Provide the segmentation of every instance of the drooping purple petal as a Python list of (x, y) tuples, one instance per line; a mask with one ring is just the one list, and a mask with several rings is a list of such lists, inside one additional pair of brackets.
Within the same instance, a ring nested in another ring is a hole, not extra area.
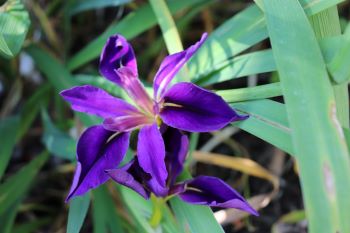
[(107, 170), (106, 173), (116, 182), (132, 189), (146, 199), (149, 199), (150, 195), (150, 192), (146, 189), (145, 188), (143, 184), (148, 180), (150, 179), (150, 175), (144, 172), (140, 166), (139, 165), (137, 158), (135, 158), (121, 168), (111, 170)]
[(131, 114), (136, 114), (140, 112), (133, 106), (125, 101), (112, 96), (103, 90), (93, 86), (89, 85), (79, 86), (68, 89), (61, 92), (60, 94), (66, 101), (70, 103), (73, 110), (90, 114), (93, 114), (105, 118), (123, 116)]
[(154, 125), (149, 125), (142, 128), (140, 130), (138, 138), (137, 151), (138, 160), (140, 165), (144, 171), (151, 175), (151, 179), (146, 183), (149, 187), (154, 193), (157, 196), (164, 196), (167, 194), (166, 181), (168, 175), (165, 164), (165, 146), (160, 132), (158, 129), (157, 124), (152, 124)]
[(182, 82), (174, 85), (164, 94), (164, 102), (161, 110), (160, 115), (165, 124), (185, 131), (196, 132), (206, 132), (220, 129), (229, 123), (233, 121), (246, 119), (246, 117), (238, 115), (222, 98), (214, 93), (197, 86), (192, 83)]
[(201, 46), (207, 38), (207, 33), (204, 33), (199, 41), (185, 50), (184, 51), (173, 54), (166, 57), (161, 64), (159, 69), (156, 74), (154, 80), (153, 89), (154, 87), (154, 100), (160, 100), (167, 89), (168, 85), (178, 72), (183, 66), (194, 54)]
[(121, 132), (125, 132), (130, 131), (136, 128), (138, 128), (148, 124), (153, 124), (155, 120), (143, 114), (131, 114), (129, 115), (112, 118), (108, 118), (104, 120), (103, 125), (105, 129), (113, 131)]
[(121, 133), (114, 136), (113, 132), (105, 130), (102, 126), (98, 125), (89, 128), (83, 133), (79, 140), (77, 147), (77, 167), (69, 194), (67, 197), (66, 201), (69, 201), (72, 197), (83, 194), (107, 181), (110, 177), (103, 171), (110, 169), (115, 169), (124, 157), (128, 148), (130, 133)]
[(201, 176), (185, 182), (186, 184), (186, 191), (178, 195), (184, 201), (192, 204), (205, 205), (216, 207), (227, 208), (233, 208), (245, 211), (252, 214), (257, 216), (258, 214), (247, 202), (240, 194), (228, 185), (223, 181), (215, 177)]
[(189, 146), (189, 142), (188, 137), (181, 132), (177, 129), (170, 127), (168, 127), (162, 136), (165, 144), (166, 154), (166, 158), (165, 158), (168, 174), (168, 185), (172, 186), (175, 182), (177, 177), (183, 169), (183, 165), (188, 151)]
[(100, 72), (103, 76), (121, 86), (122, 86), (121, 80), (118, 73), (116, 71), (122, 67), (126, 67), (130, 69), (133, 73), (132, 77), (137, 77), (137, 65), (135, 56), (132, 47), (123, 36), (117, 34), (110, 37), (107, 41), (102, 51), (100, 58), (100, 67), (99, 65)]
[(120, 78), (121, 85), (128, 95), (133, 99), (136, 104), (146, 111), (152, 114), (153, 114), (153, 102), (148, 94), (140, 80), (135, 76), (134, 75), (131, 69), (127, 67), (120, 67), (116, 72)]

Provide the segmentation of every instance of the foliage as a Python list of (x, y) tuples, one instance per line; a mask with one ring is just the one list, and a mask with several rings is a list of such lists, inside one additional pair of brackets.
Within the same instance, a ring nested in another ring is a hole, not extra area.
[[(165, 56), (165, 47), (170, 54), (180, 51), (207, 29), (209, 33), (208, 40), (177, 77), (176, 81), (191, 81), (206, 88), (211, 88), (240, 113), (250, 115), (249, 119), (234, 124), (211, 137), (208, 143), (225, 143), (232, 140), (225, 130), (243, 130), (292, 156), (301, 184), (305, 210), (293, 211), (277, 218), (272, 228), (273, 232), (282, 232), (281, 224), (299, 222), (307, 218), (309, 232), (350, 232), (349, 211), (350, 207), (349, 104), (347, 85), (350, 78), (350, 23), (342, 31), (337, 7), (341, 0), (256, 0), (250, 4), (239, 1), (244, 7), (214, 25), (210, 16), (221, 10), (219, 2), (207, 0), (96, 1), (44, 1), (40, 4), (32, 0), (26, 6), (19, 0), (8, 0), (0, 8), (0, 87), (0, 174), (0, 232), (37, 232), (41, 229), (53, 229), (49, 222), (60, 218), (60, 229), (66, 228), (68, 233), (87, 232), (199, 232), (221, 233), (225, 230), (220, 226), (246, 217), (236, 212), (212, 210), (208, 207), (185, 204), (175, 197), (160, 208), (160, 223), (155, 227), (150, 221), (156, 209), (153, 202), (145, 200), (130, 190), (110, 182), (95, 190), (70, 202), (68, 211), (64, 211), (64, 222), (57, 213), (40, 203), (36, 189), (43, 190), (43, 179), (49, 187), (61, 191), (56, 196), (62, 207), (75, 163), (76, 139), (87, 126), (100, 123), (101, 119), (70, 112), (57, 93), (74, 85), (87, 84), (98, 86), (121, 98), (129, 99), (124, 92), (99, 76), (96, 61), (107, 38), (114, 33), (122, 34), (135, 45), (144, 84), (149, 89), (154, 72), (152, 62)], [(269, 181), (273, 185), (271, 193), (262, 192), (250, 198), (250, 203), (264, 215), (264, 207), (276, 197), (281, 183), (277, 176), (249, 158), (242, 158), (198, 152), (198, 134), (191, 134), (191, 152), (188, 157), (187, 168), (180, 178), (188, 178), (198, 162), (206, 163), (241, 172), (243, 176), (239, 181), (249, 186), (248, 175)], [(15, 219), (31, 211), (35, 211), (34, 221)], [(62, 180), (57, 187), (51, 187), (51, 176)], [(26, 140), (34, 143), (36, 148), (26, 152)], [(31, 67), (30, 63), (24, 59), (25, 54), (33, 64), (31, 71), (23, 71), (22, 66)], [(205, 26), (198, 26), (196, 20), (200, 11)], [(245, 85), (246, 78), (250, 84), (252, 80), (258, 80), (258, 84)], [(231, 221), (219, 218), (223, 212)], [(130, 150), (124, 162), (135, 152)], [(34, 76), (39, 76), (40, 83), (36, 83)], [(249, 187), (244, 192), (249, 199)], [(98, 17), (97, 23), (88, 18)], [(242, 224), (249, 227), (249, 219)], [(143, 38), (149, 38), (147, 47)]]

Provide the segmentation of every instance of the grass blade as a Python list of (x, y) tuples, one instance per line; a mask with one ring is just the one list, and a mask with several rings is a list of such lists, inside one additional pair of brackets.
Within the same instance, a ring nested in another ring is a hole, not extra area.
[(217, 91), (216, 94), (217, 94), (224, 98), (225, 101), (230, 103), (246, 101), (260, 99), (264, 99), (278, 96), (282, 96), (282, 92), (281, 87), (279, 82), (274, 83), (262, 85), (261, 85), (253, 87), (234, 89)]
[(30, 162), (14, 175), (7, 179), (4, 183), (0, 185), (0, 215), (1, 215), (17, 202), (21, 198), (25, 195), (38, 172), (48, 158), (48, 152), (43, 152)]
[(291, 131), (289, 127), (286, 110), (284, 105), (280, 103), (270, 100), (255, 100), (253, 101), (249, 101), (238, 103), (231, 104), (235, 109), (244, 114), (249, 114), (250, 117), (246, 120), (240, 122), (234, 123), (234, 125), (256, 136), (290, 154), (294, 156), (294, 151), (291, 138)]
[(15, 117), (10, 117), (3, 119), (0, 120), (0, 140), (1, 144), (0, 149), (0, 180), (4, 173), (12, 154), (12, 151), (16, 143), (16, 139), (18, 127), (20, 120), (21, 119), (17, 116), (13, 116)]
[(82, 226), (85, 218), (87, 214), (90, 203), (90, 196), (88, 192), (87, 194), (86, 194), (82, 196), (76, 197), (70, 201), (69, 213), (68, 214), (67, 233), (79, 233)]
[(306, 207), (306, 213), (309, 219), (309, 232), (350, 232), (350, 223), (348, 219), (348, 210), (350, 206), (350, 200), (347, 193), (350, 188), (350, 163), (342, 129), (336, 115), (337, 110), (332, 88), (317, 40), (301, 5), (297, 1), (291, 0), (280, 1), (276, 0), (263, 1), (266, 14), (266, 20), (277, 67), (280, 77), (290, 124), (292, 129), (291, 133), (296, 157), (299, 163), (303, 195)]

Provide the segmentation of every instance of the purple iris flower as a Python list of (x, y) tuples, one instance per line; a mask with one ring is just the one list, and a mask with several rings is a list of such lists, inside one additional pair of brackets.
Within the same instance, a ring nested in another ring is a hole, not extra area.
[[(148, 183), (155, 195), (162, 196), (167, 193), (167, 182), (168, 172), (165, 162), (165, 145), (161, 133), (158, 128), (161, 123), (181, 130), (193, 132), (206, 132), (220, 129), (232, 121), (242, 120), (246, 118), (237, 114), (220, 96), (188, 82), (182, 82), (172, 85), (170, 83), (180, 69), (193, 55), (205, 41), (207, 34), (202, 35), (201, 40), (184, 51), (167, 56), (162, 62), (158, 71), (155, 76), (153, 86), (153, 97), (149, 96), (144, 87), (138, 78), (137, 65), (133, 49), (123, 36), (117, 34), (109, 38), (102, 52), (100, 59), (100, 71), (103, 76), (123, 88), (135, 103), (136, 107), (123, 100), (110, 95), (102, 89), (88, 85), (75, 87), (61, 92), (62, 97), (71, 104), (72, 109), (104, 118), (102, 125), (92, 126), (85, 131), (79, 140), (77, 150), (77, 159), (78, 163), (73, 182), (67, 201), (74, 196), (83, 194), (89, 190), (102, 184), (108, 180), (109, 176), (103, 171), (116, 168), (124, 157), (129, 144), (130, 130), (139, 129), (137, 152), (137, 162), (144, 172), (151, 174)], [(150, 146), (153, 150), (147, 150)]]
[[(259, 215), (246, 201), (240, 194), (219, 178), (207, 176), (201, 176), (188, 180), (182, 182), (176, 183), (176, 179), (183, 169), (183, 165), (188, 151), (189, 143), (187, 136), (183, 134), (178, 130), (168, 126), (162, 136), (165, 143), (165, 149), (166, 153), (165, 160), (166, 168), (168, 175), (166, 182), (166, 187), (162, 195), (163, 198), (177, 195), (184, 201), (192, 204), (205, 205), (224, 208), (235, 208), (245, 211), (254, 215)], [(151, 193), (156, 193), (160, 190), (154, 190), (158, 187), (152, 184), (152, 176), (140, 166), (140, 157), (135, 155), (135, 158), (125, 165), (119, 168), (105, 171), (115, 181), (134, 190), (146, 199), (148, 199)], [(160, 149), (155, 148), (150, 144), (142, 149), (147, 153), (161, 153)]]

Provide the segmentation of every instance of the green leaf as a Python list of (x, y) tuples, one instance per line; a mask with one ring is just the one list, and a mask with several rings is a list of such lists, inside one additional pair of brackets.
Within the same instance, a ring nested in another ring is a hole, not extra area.
[[(131, 39), (135, 37), (155, 25), (156, 25), (157, 20), (149, 4), (146, 4), (135, 11), (134, 11), (117, 23), (112, 23), (107, 30), (72, 57), (68, 62), (68, 66), (71, 71), (98, 57), (102, 50), (102, 49), (108, 38), (110, 36), (116, 33), (121, 34), (128, 39)], [(190, 7), (206, 0), (194, 0), (190, 1), (186, 0), (177, 0), (175, 1), (168, 1), (168, 6), (171, 13), (173, 14), (180, 11)]]
[(23, 5), (20, 0), (8, 0), (5, 4), (0, 7), (0, 54), (6, 58), (10, 58), (16, 55), (20, 51), (30, 25), (30, 21), (29, 16)]
[(207, 85), (215, 83), (222, 82), (232, 79), (250, 75), (270, 72), (276, 70), (274, 59), (271, 50), (264, 50), (241, 55), (234, 57), (212, 66), (206, 70), (199, 70), (199, 72), (194, 75), (193, 81), (200, 85)]
[(216, 221), (210, 208), (205, 206), (195, 205), (191, 205), (184, 202), (177, 197), (173, 197), (170, 202), (177, 219), (180, 223), (183, 228), (181, 232), (201, 233), (205, 232), (216, 233), (222, 233), (224, 232), (221, 226)]
[(230, 58), (231, 58), (264, 39), (267, 38), (266, 26), (264, 20), (264, 16), (261, 11), (256, 5), (253, 5), (237, 14), (222, 25), (213, 32), (194, 57), (190, 60), (189, 65), (190, 73), (194, 78), (196, 74), (206, 74), (212, 72), (218, 66)]
[(20, 120), (21, 119), (17, 116), (12, 116), (14, 117), (10, 117), (3, 119), (0, 120), (0, 140), (1, 144), (0, 149), (0, 180), (3, 175), (10, 159), (12, 154), (13, 149), (16, 143), (16, 139), (18, 127)]
[(43, 109), (41, 116), (42, 114), (42, 118), (44, 127), (44, 133), (42, 137), (42, 141), (46, 147), (48, 151), (59, 157), (70, 160), (74, 160), (75, 158), (75, 154), (76, 144), (75, 140), (65, 133), (61, 131), (53, 124), (46, 111), (44, 110)]
[(77, 2), (76, 0), (69, 10), (70, 15), (74, 15), (81, 12), (93, 9), (97, 9), (107, 7), (114, 7), (118, 6), (131, 2), (131, 0), (106, 0), (102, 1), (98, 0), (78, 0)]
[[(339, 46), (340, 44), (339, 48), (333, 58), (329, 63), (328, 65), (328, 69), (334, 81), (340, 84), (342, 83), (349, 82), (350, 78), (350, 32), (346, 32), (348, 33), (344, 34), (342, 43), (337, 43)], [(336, 42), (337, 41), (332, 42), (335, 44)]]
[(90, 203), (90, 197), (89, 193), (85, 194), (86, 195), (74, 197), (70, 202), (69, 212), (68, 214), (67, 233), (79, 233), (82, 226), (85, 218), (87, 214)]
[(35, 177), (41, 168), (48, 158), (48, 152), (43, 152), (30, 162), (9, 178), (2, 184), (0, 186), (0, 215), (4, 214), (8, 209), (16, 203), (19, 199), (23, 197), (28, 190)]
[(216, 94), (217, 94), (224, 98), (225, 101), (230, 103), (246, 101), (259, 99), (263, 99), (280, 96), (282, 95), (282, 92), (281, 87), (279, 82), (274, 83), (262, 85), (261, 85), (253, 87), (243, 88), (234, 89), (217, 91)]
[(284, 104), (279, 103), (271, 100), (256, 100), (252, 101), (248, 101), (239, 103), (230, 104), (236, 110), (237, 110), (243, 114), (249, 114), (249, 119), (235, 123), (234, 125), (256, 136), (290, 154), (294, 156), (294, 151), (291, 138), (291, 129), (290, 129)]
[(114, 203), (112, 198), (109, 193), (107, 188), (103, 185), (93, 191), (93, 197), (94, 195), (93, 204), (93, 227), (95, 233), (103, 232), (120, 233), (125, 232), (122, 228), (122, 222), (119, 216), (117, 215), (115, 203)]
[(118, 186), (118, 187), (123, 198), (125, 204), (130, 213), (133, 217), (137, 226), (141, 231), (139, 232), (151, 233), (155, 233), (156, 231), (152, 228), (147, 220), (148, 219), (150, 218), (152, 211), (152, 207), (151, 202), (147, 201), (134, 191), (126, 187), (122, 186)]
[(3, 233), (9, 233), (13, 230), (12, 229), (14, 226), (15, 219), (20, 205), (20, 199), (19, 199), (7, 209), (4, 213), (0, 215), (0, 232)]
[(303, 9), (298, 1), (290, 0), (281, 1), (277, 0), (263, 0), (267, 24), (274, 56), (279, 73), (291, 130), (294, 152), (299, 165), (302, 188), (309, 225), (309, 232), (350, 232), (350, 223), (348, 219), (348, 211), (350, 207), (350, 201), (347, 194), (350, 189), (350, 163), (343, 132), (336, 114), (336, 104), (333, 91), (315, 34)]
[(78, 84), (73, 78), (72, 76), (63, 64), (62, 64), (54, 57), (42, 48), (35, 45), (32, 45), (25, 49), (33, 59), (35, 63), (37, 68), (43, 73), (44, 73), (48, 80), (57, 90), (61, 90), (69, 88)]

